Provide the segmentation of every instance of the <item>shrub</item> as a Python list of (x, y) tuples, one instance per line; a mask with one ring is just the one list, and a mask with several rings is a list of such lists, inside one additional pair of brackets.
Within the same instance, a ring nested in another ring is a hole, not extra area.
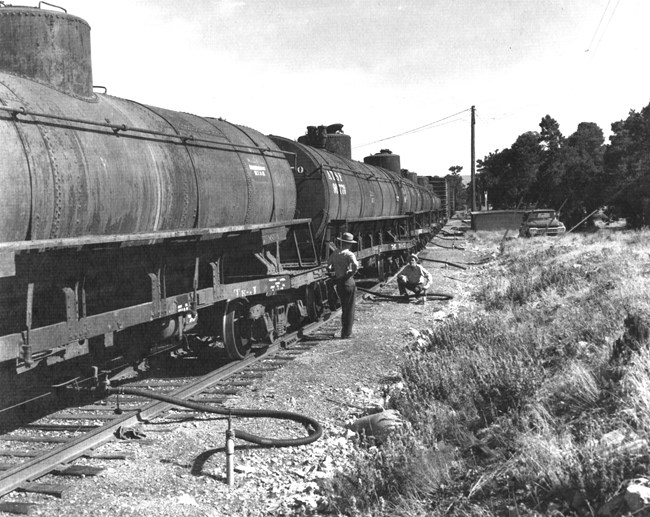
[[(437, 422), (431, 422), (431, 414), (442, 414), (437, 408), (441, 404), (451, 409), (455, 417), (471, 430), (488, 426), (496, 419), (510, 412), (518, 412), (536, 391), (543, 372), (534, 354), (535, 344), (530, 342), (531, 335), (516, 326), (506, 327), (501, 319), (487, 316), (474, 319), (467, 317), (445, 325), (429, 334), (430, 345), (426, 353), (412, 353), (406, 358), (402, 370), (405, 387), (402, 398), (398, 403), (406, 415), (417, 425), (422, 422), (435, 426)], [(449, 429), (449, 419), (437, 428)], [(449, 435), (439, 437), (449, 439)]]
[[(477, 310), (423, 332), (428, 344), (408, 353), (401, 368), (405, 389), (392, 401), (412, 424), (410, 435), (362, 460), (355, 473), (358, 483), (352, 486), (360, 507), (374, 515), (423, 515), (466, 514), (479, 515), (505, 514), (513, 503), (521, 513), (544, 511), (551, 501), (569, 514), (593, 514), (624, 480), (648, 470), (650, 443), (650, 276), (648, 236), (647, 232), (565, 237), (558, 240), (519, 239), (505, 242), (501, 256), (487, 268), (483, 283), (473, 292)], [(475, 452), (485, 445), (493, 454), (483, 458)]]
[(424, 503), (440, 486), (444, 486), (451, 478), (450, 471), (456, 463), (456, 454), (453, 448), (441, 444), (434, 447), (424, 446), (416, 433), (411, 430), (405, 430), (400, 434), (392, 435), (383, 448), (359, 449), (357, 460), (348, 471), (341, 473), (328, 483), (326, 487), (330, 507), (340, 514), (355, 515), (385, 515), (389, 516), (404, 515), (427, 515), (428, 504)]

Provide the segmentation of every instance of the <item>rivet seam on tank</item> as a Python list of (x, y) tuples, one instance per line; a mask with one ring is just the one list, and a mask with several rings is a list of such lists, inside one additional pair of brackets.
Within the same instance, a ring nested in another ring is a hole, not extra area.
[[(41, 11), (9, 10), (11, 11), (0, 10), (0, 16), (5, 16), (16, 17), (20, 16), (41, 17), (55, 18), (85, 25), (90, 28), (89, 23), (81, 18), (71, 15), (64, 15), (50, 11), (45, 12)], [(11, 6), (5, 6), (5, 8), (11, 8)]]

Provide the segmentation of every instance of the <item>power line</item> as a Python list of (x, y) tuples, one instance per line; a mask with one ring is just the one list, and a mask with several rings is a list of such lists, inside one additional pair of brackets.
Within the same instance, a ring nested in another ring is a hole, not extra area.
[[(420, 131), (434, 127), (442, 122), (457, 116), (471, 110), (466, 109), (461, 111), (454, 114), (450, 115), (429, 123), (395, 135), (357, 146), (354, 147), (354, 149), (374, 144)], [(454, 122), (450, 121), (449, 123)]]
[(594, 32), (586, 52), (592, 51), (592, 46), (598, 35), (598, 39), (593, 49), (592, 57), (594, 56), (605, 34), (606, 33), (621, 0), (617, 0), (616, 3), (611, 11), (603, 28), (601, 32), (600, 29), (603, 22), (611, 4), (612, 0), (608, 0), (600, 19)]
[(599, 30), (603, 20), (611, 2), (611, 0), (608, 0), (607, 4), (601, 16), (596, 28), (586, 51), (587, 52), (589, 52), (594, 41)]
[(617, 1), (611, 13), (601, 34), (598, 40), (594, 49), (594, 55), (597, 50), (606, 32), (617, 9), (620, 2), (620, 0), (617, 0)]

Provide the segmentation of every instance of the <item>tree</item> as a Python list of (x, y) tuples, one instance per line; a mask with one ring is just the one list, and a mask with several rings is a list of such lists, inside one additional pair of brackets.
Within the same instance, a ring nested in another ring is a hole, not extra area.
[(565, 173), (562, 152), (563, 145), (565, 140), (560, 130), (558, 122), (548, 114), (542, 118), (539, 125), (540, 129), (539, 139), (539, 143), (541, 150), (541, 155), (540, 164), (534, 188), (536, 201), (539, 206), (548, 207), (557, 206), (562, 203), (559, 187), (563, 180)]
[(535, 132), (528, 132), (519, 136), (512, 147), (511, 165), (513, 168), (514, 174), (511, 180), (509, 193), (512, 201), (531, 201), (530, 197), (530, 193), (538, 175), (542, 157), (539, 142), (540, 135)]
[(478, 160), (479, 172), (477, 180), (477, 191), (487, 191), (492, 204), (497, 208), (515, 208), (523, 201), (527, 199), (538, 172), (540, 159), (539, 135), (535, 132), (528, 132), (519, 136), (511, 148), (491, 153), (483, 160)]
[[(476, 192), (488, 191), (492, 204), (497, 208), (504, 208), (508, 206), (508, 200), (503, 196), (501, 187), (502, 179), (508, 167), (508, 157), (509, 149), (501, 151), (497, 150), (492, 152), (482, 160), (478, 159), (477, 173), (475, 177), (476, 185)], [(472, 189), (471, 183), (468, 189)]]
[(603, 171), (604, 139), (603, 131), (596, 123), (583, 122), (578, 125), (577, 131), (567, 138), (566, 143), (561, 153), (564, 174), (561, 180), (558, 193), (565, 196), (566, 204), (564, 209), (565, 221), (572, 225), (577, 223), (585, 216), (604, 204), (605, 200), (603, 187), (605, 180)]
[(647, 206), (650, 201), (650, 104), (638, 112), (631, 110), (627, 119), (613, 123), (611, 127), (613, 134), (610, 138), (610, 144), (605, 152), (604, 159), (605, 175), (610, 185), (607, 192), (620, 211), (621, 216), (626, 217), (630, 226), (637, 227), (650, 224), (647, 212)]
[(456, 165), (449, 168), (450, 174), (445, 176), (451, 194), (454, 198), (454, 207), (462, 207), (466, 205), (467, 201), (467, 195), (466, 190), (463, 185), (463, 181), (460, 173), (464, 167)]
[(560, 149), (564, 141), (564, 138), (559, 128), (558, 122), (547, 113), (542, 119), (539, 125), (540, 129), (540, 142), (544, 150), (553, 151)]

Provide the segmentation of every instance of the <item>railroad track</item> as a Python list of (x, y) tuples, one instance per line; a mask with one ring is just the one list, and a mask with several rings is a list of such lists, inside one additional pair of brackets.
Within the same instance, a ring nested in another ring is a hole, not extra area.
[[(163, 417), (171, 423), (194, 417), (191, 410), (179, 409), (169, 402), (153, 401), (125, 395), (112, 395), (78, 407), (66, 408), (0, 436), (0, 498), (15, 491), (61, 496), (70, 485), (63, 483), (45, 483), (38, 480), (50, 473), (65, 476), (95, 476), (105, 468), (73, 463), (80, 458), (95, 460), (122, 460), (128, 458), (128, 454), (100, 454), (99, 447), (115, 439), (131, 437), (134, 444), (143, 444), (151, 441), (139, 439), (141, 426), (153, 419)], [(275, 370), (316, 345), (303, 341), (303, 336), (313, 333), (331, 320), (335, 312), (326, 320), (310, 324), (298, 332), (284, 336), (282, 340), (240, 361), (228, 363), (202, 376), (189, 378), (140, 378), (119, 386), (149, 390), (176, 398), (220, 407), (244, 387), (252, 384), (268, 372)], [(27, 513), (35, 503), (0, 500), (0, 512)]]
[[(110, 395), (76, 407), (67, 407), (0, 436), (0, 512), (26, 514), (36, 503), (2, 500), (14, 491), (62, 497), (64, 492), (71, 488), (69, 483), (39, 482), (40, 478), (53, 474), (70, 477), (98, 475), (105, 467), (73, 464), (81, 458), (104, 461), (129, 459), (129, 454), (103, 454), (98, 450), (102, 445), (120, 438), (128, 438), (123, 442), (138, 445), (149, 444), (152, 440), (140, 439), (142, 426), (154, 419), (163, 418), (171, 424), (191, 418), (200, 413), (178, 407), (169, 402), (151, 401), (128, 395)], [(299, 355), (317, 346), (318, 341), (307, 341), (303, 338), (315, 334), (318, 330), (334, 321), (341, 311), (336, 309), (317, 322), (309, 324), (297, 332), (286, 335), (268, 347), (239, 361), (228, 363), (204, 375), (189, 378), (181, 376), (170, 378), (168, 369), (164, 370), (165, 378), (139, 378), (119, 386), (150, 390), (180, 399), (223, 408), (224, 402), (237, 395), (242, 388), (253, 384), (268, 372), (279, 368)], [(392, 277), (363, 291), (374, 291), (391, 281)]]

